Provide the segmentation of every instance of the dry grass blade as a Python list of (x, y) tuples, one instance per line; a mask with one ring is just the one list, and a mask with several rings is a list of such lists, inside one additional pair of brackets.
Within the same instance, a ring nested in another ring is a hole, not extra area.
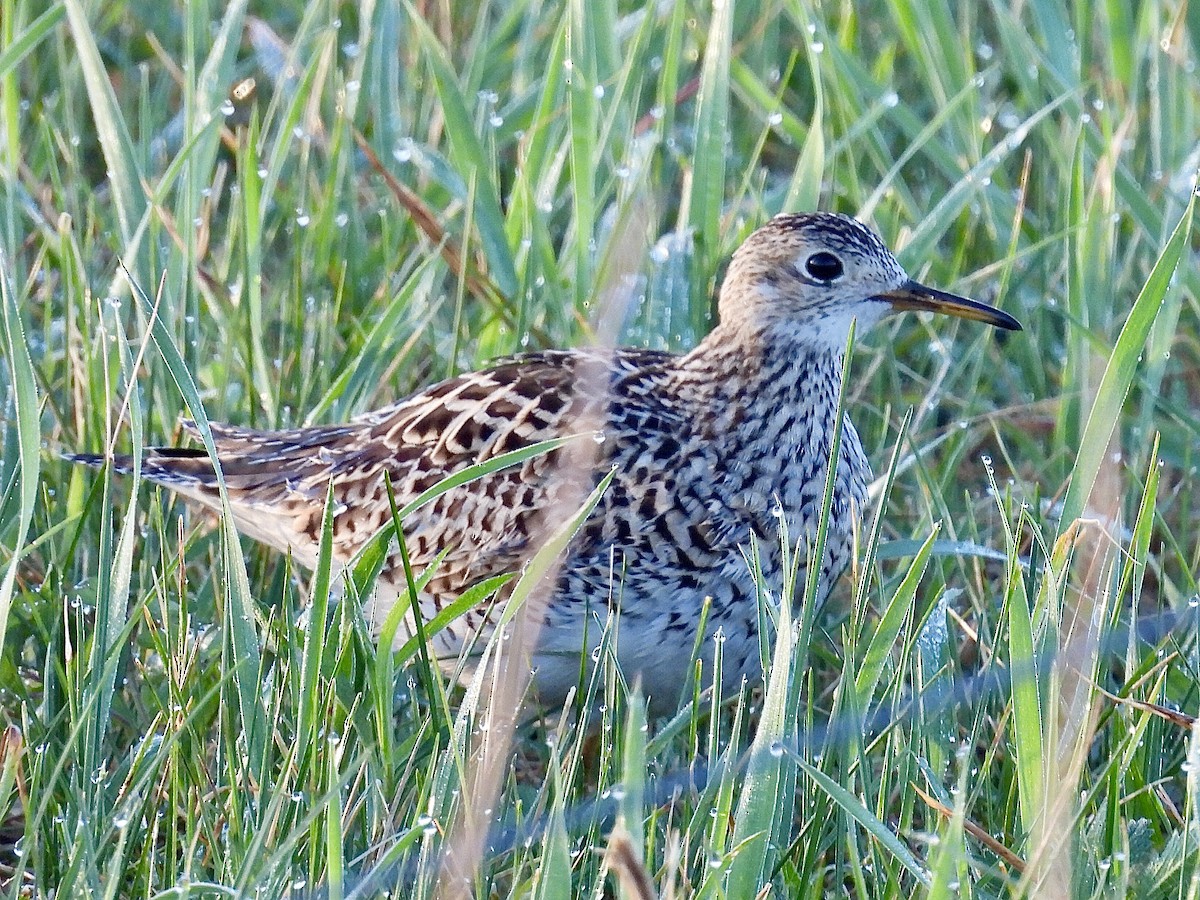
[[(1026, 863), (1021, 857), (995, 838), (975, 822), (964, 818), (963, 829), (1006, 863), (1019, 875), (1025, 872)], [(954, 811), (929, 794), (916, 784), (910, 786), (926, 804), (944, 818), (948, 820), (953, 817)]]

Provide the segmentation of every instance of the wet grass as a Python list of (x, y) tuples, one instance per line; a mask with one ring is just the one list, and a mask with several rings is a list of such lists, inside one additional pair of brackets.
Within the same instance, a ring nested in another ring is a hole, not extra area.
[[(269, 19), (250, 18), (244, 4), (4, 3), (0, 16), (0, 570), (3, 868), (6, 895), (189, 896), (601, 896), (749, 896), (769, 883), (777, 895), (1196, 896), (1200, 768), (1197, 626), (1200, 271), (1193, 203), (1200, 152), (1200, 5), (1036, 2), (954, 8), (944, 4), (590, 2), (275, 4)], [(880, 477), (853, 573), (825, 611), (769, 609), (771, 680), (743, 698), (711, 698), (701, 672), (692, 703), (653, 724), (607, 659), (581, 701), (597, 712), (593, 739), (569, 718), (517, 731), (516, 750), (481, 729), (489, 711), (451, 687), (420, 651), (378, 654), (353, 601), (325, 604), (330, 571), (308, 575), (139, 481), (70, 467), (61, 450), (129, 450), (177, 438), (179, 415), (266, 427), (335, 421), (507, 352), (604, 340), (682, 350), (708, 329), (723, 260), (750, 230), (781, 209), (850, 211), (874, 223), (920, 280), (1003, 305), (1026, 329), (1005, 337), (968, 323), (900, 317), (858, 340), (846, 402)], [(481, 804), (479, 759), (491, 760), (494, 798)]]

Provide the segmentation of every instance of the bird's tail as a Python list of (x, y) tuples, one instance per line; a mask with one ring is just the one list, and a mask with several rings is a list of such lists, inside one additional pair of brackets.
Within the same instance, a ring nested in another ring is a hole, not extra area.
[[(298, 509), (293, 502), (301, 491), (308, 490), (315, 496), (323, 497), (323, 482), (313, 478), (313, 484), (293, 481), (288, 474), (295, 471), (286, 465), (272, 465), (277, 459), (269, 452), (280, 443), (279, 433), (263, 433), (258, 442), (263, 448), (258, 454), (244, 452), (253, 432), (214, 428), (221, 467), (229, 494), (230, 507), (236, 527), (247, 535), (286, 552), (294, 551), (302, 561), (310, 557), (315, 565), (315, 544), (298, 532), (295, 525)], [(219, 511), (222, 505), (216, 475), (211, 458), (205, 449), (154, 447), (143, 451), (140, 464), (141, 476), (209, 509)], [(115, 472), (132, 473), (135, 458), (127, 455), (109, 457), (97, 454), (67, 453), (64, 457), (74, 462), (96, 467), (109, 464)], [(284, 453), (282, 463), (290, 462)]]
[[(153, 447), (145, 450), (142, 457), (141, 473), (144, 478), (186, 494), (202, 498), (206, 495), (216, 496), (217, 486), (215, 472), (209, 455), (204, 449)], [(116, 473), (131, 474), (134, 468), (134, 458), (129, 455), (106, 456), (101, 454), (79, 453), (64, 453), (63, 458), (72, 462), (98, 468), (108, 464)]]
[[(226, 485), (244, 502), (270, 506), (302, 493), (322, 499), (334, 462), (326, 447), (345, 437), (351, 430), (343, 425), (285, 431), (260, 431), (212, 423), (211, 429)], [(211, 458), (204, 448), (151, 447), (144, 450), (141, 459), (141, 475), (146, 479), (212, 506), (219, 505), (218, 484)], [(74, 462), (97, 467), (108, 463), (116, 472), (128, 474), (133, 470), (133, 457), (126, 455), (107, 457), (102, 455), (69, 453), (64, 457)], [(184, 420), (185, 431), (196, 434), (195, 424)]]

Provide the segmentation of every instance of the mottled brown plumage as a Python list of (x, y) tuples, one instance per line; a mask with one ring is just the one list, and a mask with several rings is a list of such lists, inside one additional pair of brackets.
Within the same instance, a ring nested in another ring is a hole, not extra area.
[[(777, 589), (784, 583), (777, 527), (782, 516), (793, 539), (814, 535), (831, 449), (845, 344), (852, 318), (862, 331), (896, 309), (930, 309), (1015, 330), (1017, 322), (999, 310), (916, 285), (873, 233), (848, 216), (781, 215), (750, 236), (732, 259), (719, 300), (720, 323), (697, 348), (683, 355), (632, 349), (552, 351), (522, 355), (433, 386), (391, 406), (338, 425), (269, 432), (214, 425), (214, 436), (237, 528), (313, 567), (326, 490), (332, 479), (336, 503), (334, 557), (345, 564), (390, 517), (383, 477), (388, 473), (401, 506), (454, 471), (548, 438), (597, 431), (602, 441), (583, 440), (453, 489), (411, 514), (404, 522), (407, 548), (418, 571), (446, 553), (420, 599), (426, 620), (483, 578), (519, 569), (610, 469), (614, 479), (566, 552), (555, 579), (533, 607), (538, 632), (530, 650), (536, 693), (547, 704), (559, 703), (579, 677), (581, 656), (597, 646), (610, 610), (620, 608), (616, 653), (628, 678), (638, 677), (657, 704), (671, 704), (685, 678), (705, 597), (712, 597), (707, 637), (721, 630), (726, 688), (759, 669), (758, 594), (746, 560), (752, 535), (757, 538), (765, 583)], [(845, 423), (818, 601), (849, 560), (870, 471), (856, 432)], [(204, 451), (148, 450), (143, 475), (209, 507), (220, 507), (213, 468)], [(487, 638), (500, 606), (473, 609), (433, 639), (435, 654), (452, 663), (475, 633)], [(406, 587), (395, 554), (384, 567), (369, 614), (377, 629)], [(711, 660), (713, 641), (703, 640), (702, 655)]]

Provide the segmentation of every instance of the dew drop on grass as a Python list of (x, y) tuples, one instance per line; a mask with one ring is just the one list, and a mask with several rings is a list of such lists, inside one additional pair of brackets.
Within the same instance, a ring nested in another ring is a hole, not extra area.
[(772, 757), (776, 758), (780, 758), (784, 755), (785, 749), (784, 744), (780, 741), (773, 741), (769, 747), (769, 752)]
[(772, 126), (776, 126), (782, 123), (783, 119), (783, 115), (778, 112), (773, 112), (768, 117), (768, 124)]

